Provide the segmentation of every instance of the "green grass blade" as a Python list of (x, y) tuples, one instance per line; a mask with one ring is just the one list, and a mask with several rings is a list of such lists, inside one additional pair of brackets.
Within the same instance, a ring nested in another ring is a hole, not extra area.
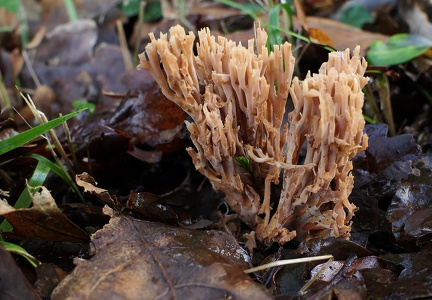
[[(263, 26), (265, 26), (269, 28), (278, 30), (290, 36), (292, 36), (300, 40), (304, 41), (308, 43), (312, 43), (310, 39), (300, 34), (298, 34), (290, 30), (283, 29), (279, 27), (271, 25), (272, 24), (267, 23), (263, 23)], [(330, 46), (326, 45), (321, 45), (322, 47), (330, 52), (332, 52), (336, 50)]]
[[(37, 187), (42, 186), (49, 173), (51, 169), (49, 164), (42, 160), (43, 161), (39, 161), (31, 177), (28, 182), (28, 186), (33, 187)], [(23, 208), (28, 208), (32, 201), (27, 187), (22, 192), (14, 206), (16, 209)], [(0, 225), (0, 231), (5, 232), (10, 232), (13, 228), (11, 224), (5, 219)]]
[(257, 17), (255, 11), (248, 6), (247, 5), (238, 3), (234, 1), (228, 0), (217, 0), (217, 2), (227, 5), (240, 10), (245, 13), (249, 15), (255, 20)]
[(76, 8), (74, 3), (73, 0), (64, 0), (64, 2), (66, 9), (70, 22), (75, 22), (78, 18)]
[(20, 7), (20, 1), (14, 0), (4, 0), (0, 1), (0, 8), (3, 8), (13, 13), (17, 13), (19, 11)]
[(7, 251), (10, 253), (13, 253), (21, 256), (28, 260), (31, 265), (36, 268), (39, 264), (38, 260), (27, 252), (26, 250), (18, 245), (11, 243), (3, 241), (0, 241), (0, 245), (2, 245), (5, 249)]
[(57, 164), (55, 163), (43, 156), (38, 154), (31, 154), (26, 156), (26, 157), (30, 157), (35, 159), (45, 164), (49, 167), (51, 171), (61, 178), (65, 183), (75, 191), (79, 197), (82, 197), (81, 192), (75, 183), (67, 172)]
[(50, 130), (73, 117), (77, 114), (81, 112), (86, 109), (83, 109), (76, 111), (52, 120), (46, 123), (42, 124), (30, 129), (23, 132), (17, 135), (7, 139), (0, 142), (0, 155), (4, 154), (27, 143)]
[[(281, 8), (285, 11), (286, 17), (288, 21), (288, 26), (289, 27), (285, 28), (291, 31), (294, 31), (293, 11), (290, 4), (280, 4)], [(295, 43), (295, 38), (292, 36), (290, 36), (289, 39), (290, 42), (293, 46)]]
[(268, 17), (270, 25), (275, 28), (269, 28), (268, 33), (268, 37), (269, 35), (268, 41), (270, 44), (270, 50), (273, 50), (273, 46), (276, 45), (280, 45), (282, 44), (282, 40), (280, 28), (280, 22), (279, 17), (280, 11), (280, 7), (281, 6), (277, 5), (272, 7), (271, 8), (269, 12), (269, 17)]
[(294, 37), (300, 40), (304, 41), (308, 43), (311, 43), (310, 39), (300, 34), (297, 34), (297, 33), (290, 30), (288, 30), (278, 27), (280, 26), (275, 26), (271, 24), (267, 23), (264, 23), (262, 24), (270, 29), (273, 29), (278, 30), (286, 34)]

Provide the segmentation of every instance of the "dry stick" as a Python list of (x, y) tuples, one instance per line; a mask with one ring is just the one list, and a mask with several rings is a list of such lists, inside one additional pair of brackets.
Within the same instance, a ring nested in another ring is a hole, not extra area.
[[(30, 95), (25, 96), (21, 91), (20, 94), (25, 101), (26, 103), (29, 107), (34, 116), (41, 124), (45, 123), (49, 122), (48, 121), (44, 113), (38, 110), (30, 96)], [(65, 151), (57, 137), (53, 129), (52, 129), (48, 132), (54, 145), (62, 158), (64, 159), (65, 163), (69, 169), (73, 174), (74, 175), (73, 169)], [(61, 167), (63, 165), (59, 159), (57, 155), (53, 149), (51, 149), (54, 157)], [(47, 140), (50, 145), (50, 140), (46, 137), (45, 137)], [(69, 175), (69, 174), (70, 173), (66, 172), (65, 173)]]
[[(27, 51), (24, 49), (23, 48), (22, 55), (24, 60), (28, 68), (28, 70), (33, 80), (37, 87), (39, 87), (41, 84), (33, 68), (29, 58), (28, 55)], [(23, 98), (25, 98), (24, 96)]]
[(320, 256), (310, 257), (282, 260), (276, 261), (256, 267), (245, 270), (243, 271), (247, 274), (274, 267), (278, 266), (282, 266), (292, 264), (302, 263), (319, 260), (333, 259), (333, 255), (324, 255)]
[(69, 145), (72, 158), (73, 164), (75, 167), (78, 167), (79, 163), (76, 155), (75, 148), (73, 145), (69, 128), (67, 122), (63, 122), (62, 124), (67, 140)]

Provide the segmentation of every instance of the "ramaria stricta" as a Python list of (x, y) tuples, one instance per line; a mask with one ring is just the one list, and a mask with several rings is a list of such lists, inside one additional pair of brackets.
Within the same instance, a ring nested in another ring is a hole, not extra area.
[[(223, 37), (214, 38), (207, 28), (198, 32), (199, 40), (194, 54), (195, 35), (191, 32), (187, 34), (181, 26), (176, 26), (158, 39), (150, 34), (151, 41), (146, 47), (145, 53), (141, 54), (139, 68), (148, 70), (159, 84), (165, 96), (186, 111), (193, 121), (186, 124), (195, 147), (187, 149), (197, 170), (207, 177), (216, 191), (224, 193), (226, 201), (242, 220), (254, 229), (259, 240), (269, 244), (276, 242), (282, 244), (295, 238), (301, 240), (316, 236), (350, 238), (351, 219), (356, 208), (348, 199), (353, 187), (352, 158), (367, 147), (367, 136), (363, 134), (364, 122), (362, 111), (364, 100), (362, 89), (368, 81), (364, 74), (367, 64), (360, 56), (358, 46), (351, 57), (349, 50), (330, 53), (328, 61), (321, 66), (318, 74), (309, 75), (302, 81), (292, 77), (295, 60), (291, 52), (291, 45), (287, 42), (269, 52), (266, 47), (267, 35), (263, 29), (256, 29), (256, 40), (249, 40), (247, 48)], [(288, 122), (283, 122), (287, 100), (292, 102), (294, 109), (287, 113)], [(246, 171), (237, 161), (244, 157), (248, 159), (249, 165)], [(273, 185), (281, 185), (281, 193), (275, 196)], [(302, 147), (306, 155), (299, 155)]]

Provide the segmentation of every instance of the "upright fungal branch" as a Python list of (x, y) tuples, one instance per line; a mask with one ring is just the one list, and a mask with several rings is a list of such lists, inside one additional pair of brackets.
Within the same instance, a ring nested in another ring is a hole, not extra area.
[[(360, 59), (358, 47), (351, 59), (349, 51), (331, 53), (328, 62), (323, 65), (318, 74), (310, 75), (302, 82), (296, 78), (292, 80), (294, 61), (289, 42), (276, 47), (270, 52), (266, 49), (267, 33), (258, 28), (256, 40), (250, 40), (246, 47), (222, 37), (214, 38), (208, 29), (199, 31), (199, 42), (194, 55), (195, 35), (191, 32), (187, 35), (181, 26), (171, 27), (169, 34), (162, 34), (158, 40), (150, 33), (151, 42), (146, 46), (145, 53), (140, 54), (140, 68), (149, 70), (167, 98), (179, 105), (192, 118), (192, 122), (186, 124), (195, 148), (187, 148), (197, 170), (207, 177), (216, 191), (224, 193), (226, 201), (239, 217), (256, 231), (259, 239), (269, 244), (275, 242), (284, 243), (296, 237), (303, 239), (313, 236), (324, 236), (349, 237), (350, 223), (355, 207), (347, 200), (353, 186), (351, 158), (367, 147), (367, 137), (362, 134), (364, 123), (362, 115), (363, 97), (361, 90), (368, 80), (363, 77), (367, 62)], [(289, 124), (283, 124), (286, 102), (290, 94), (295, 108), (288, 115)], [(279, 185), (281, 180), (283, 185), (281, 195), (272, 195), (273, 185)], [(249, 164), (246, 169), (237, 162), (238, 157), (248, 157)], [(300, 157), (300, 147), (307, 146), (306, 157)], [(272, 212), (271, 203), (276, 203)]]

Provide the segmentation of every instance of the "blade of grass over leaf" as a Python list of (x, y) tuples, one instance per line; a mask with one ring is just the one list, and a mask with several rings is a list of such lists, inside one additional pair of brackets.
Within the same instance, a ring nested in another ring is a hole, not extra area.
[(72, 179), (68, 173), (62, 167), (43, 156), (38, 154), (31, 154), (25, 157), (30, 157), (42, 162), (48, 166), (53, 173), (54, 173), (67, 183), (69, 187), (71, 187), (77, 194), (77, 195), (81, 197), (81, 192), (74, 181)]
[(363, 115), (364, 118), (367, 123), (372, 124), (376, 124), (377, 122), (372, 118), (366, 115)]
[[(32, 187), (34, 188), (42, 186), (49, 173), (51, 169), (50, 165), (45, 161), (41, 160), (36, 167), (32, 175), (27, 184), (28, 187)], [(32, 201), (29, 192), (29, 188), (25, 188), (22, 192), (14, 206), (15, 209), (24, 208), (28, 208)], [(10, 232), (13, 228), (11, 224), (5, 219), (0, 225), (0, 232)]]
[(64, 122), (70, 119), (79, 113), (86, 109), (82, 109), (77, 111), (76, 111), (52, 120), (46, 123), (37, 126), (21, 133), (17, 135), (7, 139), (0, 142), (0, 155), (8, 152), (29, 142), (39, 136), (45, 133)]
[(280, 11), (280, 7), (281, 6), (277, 5), (270, 8), (269, 15), (268, 19), (270, 24), (276, 28), (269, 28), (268, 33), (269, 37), (267, 42), (271, 44), (270, 45), (269, 50), (272, 50), (274, 45), (281, 45), (282, 43), (281, 31), (276, 29), (280, 27), (280, 22), (279, 17)]
[[(312, 43), (312, 42), (309, 38), (302, 35), (294, 32), (293, 31), (284, 29), (277, 26), (274, 26), (268, 23), (262, 23), (263, 25), (264, 26), (270, 29), (275, 29), (280, 31), (284, 33), (289, 36), (292, 36), (298, 39), (308, 43)], [(332, 47), (327, 45), (322, 45), (322, 47), (330, 52), (334, 52), (336, 50)]]
[(25, 258), (32, 266), (36, 268), (40, 263), (37, 259), (28, 253), (25, 249), (18, 245), (11, 243), (3, 241), (0, 241), (0, 245), (2, 245), (5, 249), (7, 251), (10, 253), (16, 254), (21, 256)]
[(390, 38), (386, 45), (381, 41), (376, 41), (371, 44), (367, 54), (367, 59), (370, 64), (375, 65), (387, 66), (400, 64), (409, 61), (414, 58), (421, 55), (432, 47), (432, 41), (420, 35), (402, 34), (396, 34)]
[[(287, 29), (291, 30), (289, 31), (294, 31), (293, 11), (293, 9), (290, 4), (279, 4), (281, 7), (285, 12), (288, 23)], [(295, 41), (293, 36), (291, 36), (290, 40), (289, 38), (290, 43), (294, 45)]]
[(88, 109), (90, 113), (94, 113), (96, 107), (94, 103), (89, 102), (82, 100), (76, 100), (72, 102), (72, 104), (73, 108), (78, 110), (81, 109)]

